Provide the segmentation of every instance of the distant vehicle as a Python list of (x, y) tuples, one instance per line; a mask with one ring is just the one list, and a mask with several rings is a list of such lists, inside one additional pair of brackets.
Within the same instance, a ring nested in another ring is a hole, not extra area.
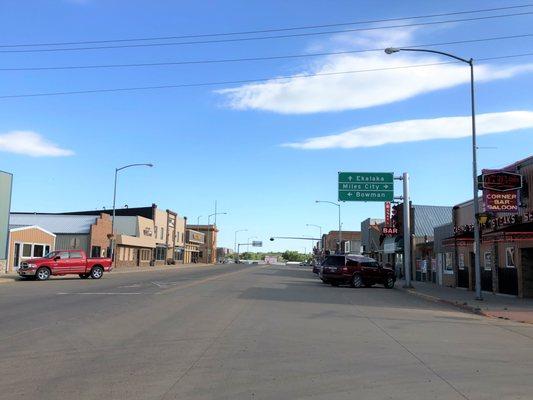
[(381, 284), (390, 289), (394, 287), (395, 281), (395, 274), (392, 268), (382, 266), (374, 259), (359, 255), (331, 255), (326, 257), (322, 265), (322, 270), (319, 275), (323, 282), (331, 284), (333, 286), (338, 286), (341, 284), (349, 284), (350, 286), (358, 288), (362, 286), (369, 287), (375, 284)]
[(284, 264), (289, 265), (300, 265), (300, 262), (296, 261), (288, 261)]
[(321, 270), (322, 264), (318, 263), (314, 263), (313, 268), (313, 273), (318, 274), (322, 271)]
[(103, 275), (104, 271), (108, 272), (112, 270), (112, 262), (110, 258), (87, 258), (84, 250), (58, 250), (50, 252), (41, 258), (35, 258), (22, 262), (18, 272), (19, 276), (24, 277), (29, 277), (43, 281), (49, 279), (50, 276), (61, 276), (69, 274), (77, 274), (80, 278), (85, 279), (90, 277), (94, 279), (100, 279)]

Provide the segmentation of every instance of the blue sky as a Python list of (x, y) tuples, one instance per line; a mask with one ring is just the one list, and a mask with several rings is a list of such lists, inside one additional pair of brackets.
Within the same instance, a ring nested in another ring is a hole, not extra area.
[[(337, 171), (409, 171), (413, 201), (418, 204), (452, 205), (471, 197), (471, 152), (468, 121), (449, 117), (469, 117), (468, 66), (449, 64), (402, 70), (370, 72), (239, 85), (12, 99), (0, 99), (0, 169), (14, 172), (13, 210), (50, 212), (111, 207), (114, 167), (135, 162), (153, 162), (156, 168), (128, 170), (120, 176), (118, 203), (139, 206), (157, 203), (160, 207), (173, 209), (193, 220), (213, 212), (214, 199), (228, 215), (219, 217), (221, 246), (233, 247), (234, 230), (247, 228), (240, 241), (255, 235), (264, 241), (267, 250), (291, 248), (302, 251), (309, 244), (301, 240), (267, 243), (270, 236), (311, 235), (318, 233), (306, 223), (322, 225), (325, 231), (337, 228), (335, 207), (315, 204), (314, 199), (335, 200)], [(413, 16), (503, 6), (499, 1), (404, 1), (130, 1), (76, 0), (25, 1), (5, 0), (0, 4), (0, 35), (3, 44), (45, 43), (227, 32)], [(378, 48), (394, 45), (422, 44), (532, 33), (532, 15), (447, 24), (256, 41), (82, 51), (27, 53), (2, 53), (2, 68), (156, 62), (286, 55)], [(421, 54), (373, 53), (267, 61), (132, 68), (47, 71), (0, 71), (0, 95), (265, 78), (441, 62), (446, 60)], [(533, 56), (486, 62), (477, 66), (477, 110), (480, 115), (480, 146), (497, 148), (479, 150), (479, 168), (497, 168), (532, 154), (533, 144)], [(473, 59), (533, 52), (533, 37), (516, 39), (434, 47)], [(343, 204), (344, 229), (357, 230), (363, 218), (383, 216), (382, 203)], [(427, 21), (533, 11), (529, 8), (433, 19)]]

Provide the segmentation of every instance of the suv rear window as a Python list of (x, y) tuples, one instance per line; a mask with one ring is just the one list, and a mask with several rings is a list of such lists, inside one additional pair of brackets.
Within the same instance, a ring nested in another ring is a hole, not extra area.
[(323, 264), (323, 265), (338, 266), (344, 266), (345, 264), (345, 257), (343, 256), (327, 256), (325, 260)]
[(374, 268), (378, 268), (379, 266), (380, 265), (376, 262), (365, 262), (361, 264), (364, 267)]

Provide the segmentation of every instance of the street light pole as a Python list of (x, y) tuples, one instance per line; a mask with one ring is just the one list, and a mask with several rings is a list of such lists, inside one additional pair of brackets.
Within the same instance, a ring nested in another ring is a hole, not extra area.
[(329, 201), (316, 200), (315, 203), (326, 203), (334, 205), (338, 207), (338, 227), (339, 247), (339, 253), (343, 252), (342, 251), (342, 232), (341, 213), (341, 207), (340, 203), (337, 203)]
[[(322, 227), (320, 225), (312, 224), (306, 224), (306, 226), (311, 226), (315, 227), (319, 229), (319, 234), (320, 238), (323, 238), (322, 237)], [(319, 246), (320, 246), (319, 250), (321, 251), (323, 246), (322, 243), (322, 239), (321, 239), (320, 239)]]
[(259, 238), (256, 236), (252, 236), (254, 237), (248, 237), (247, 244), (247, 252), (249, 252), (250, 240), (251, 239), (255, 239)]
[(249, 230), (247, 229), (242, 229), (240, 230), (236, 230), (235, 233), (234, 247), (234, 251), (237, 252), (237, 234), (240, 232), (244, 232)]
[(112, 261), (114, 261), (116, 240), (115, 239), (115, 224), (116, 204), (117, 182), (118, 176), (118, 172), (125, 169), (132, 167), (142, 166), (153, 167), (153, 163), (134, 163), (136, 164), (131, 164), (120, 167), (115, 169), (114, 184), (113, 206), (112, 215), (112, 227), (111, 231), (112, 237), (110, 241), (110, 246), (111, 254), (110, 254)]
[(470, 86), (471, 108), (472, 130), (472, 167), (473, 189), (473, 210), (474, 242), (475, 264), (475, 288), (477, 300), (483, 300), (481, 289), (481, 277), (480, 254), (481, 250), (480, 241), (480, 229), (478, 220), (479, 210), (478, 185), (477, 178), (477, 151), (476, 128), (475, 99), (474, 76), (474, 59), (466, 59), (444, 52), (434, 50), (406, 48), (388, 48), (384, 50), (386, 54), (392, 54), (401, 51), (406, 51), (432, 53), (446, 56), (462, 62), (468, 64), (470, 68)]
[(218, 215), (225, 215), (228, 213), (226, 212), (219, 213), (215, 212), (215, 213), (208, 215), (207, 232), (207, 239), (206, 256), (206, 260), (209, 265), (210, 261), (210, 235), (209, 237), (210, 229), (210, 218), (214, 216), (216, 217)]

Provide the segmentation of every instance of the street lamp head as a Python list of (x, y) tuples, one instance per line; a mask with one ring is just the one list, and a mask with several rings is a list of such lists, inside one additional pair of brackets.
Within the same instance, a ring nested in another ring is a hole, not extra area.
[(272, 237), (271, 236), (270, 241), (274, 241), (274, 237)]
[(389, 47), (384, 50), (386, 54), (392, 54), (400, 51), (400, 49), (391, 47)]
[(150, 163), (145, 164), (149, 167), (153, 167), (154, 165), (151, 163)]

